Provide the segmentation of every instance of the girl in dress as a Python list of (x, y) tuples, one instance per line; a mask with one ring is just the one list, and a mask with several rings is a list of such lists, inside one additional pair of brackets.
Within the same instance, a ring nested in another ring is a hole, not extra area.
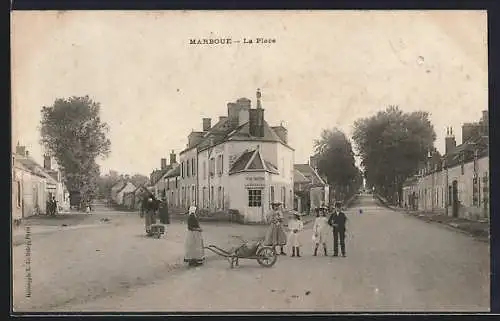
[(198, 266), (203, 264), (204, 260), (204, 248), (202, 234), (202, 230), (200, 227), (198, 219), (196, 215), (197, 207), (193, 204), (189, 209), (187, 224), (188, 231), (187, 232), (185, 247), (185, 256), (184, 261), (188, 263), (190, 267), (191, 266)]
[(329, 230), (328, 222), (328, 218), (326, 216), (326, 207), (321, 207), (318, 209), (318, 213), (313, 226), (313, 241), (315, 245), (314, 252), (313, 256), (317, 256), (318, 248), (321, 243), (323, 245), (324, 255), (327, 256), (327, 249), (326, 242), (327, 234)]
[(295, 211), (294, 216), (295, 217), (288, 222), (288, 227), (290, 231), (290, 243), (292, 247), (292, 257), (296, 257), (294, 256), (300, 257), (300, 234), (304, 227), (299, 213)]
[[(284, 251), (284, 247), (286, 244), (286, 234), (283, 227), (283, 213), (279, 209), (280, 203), (275, 201), (271, 204), (272, 210), (270, 215), (267, 221), (270, 221), (270, 225), (267, 231), (264, 243), (267, 246), (271, 246), (276, 247), (280, 246), (281, 249), (280, 254), (283, 255), (287, 255)], [(278, 253), (278, 251), (275, 252)]]

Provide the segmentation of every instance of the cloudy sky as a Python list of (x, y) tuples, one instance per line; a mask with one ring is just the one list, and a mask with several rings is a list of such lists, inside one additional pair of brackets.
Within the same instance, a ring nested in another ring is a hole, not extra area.
[[(443, 153), (446, 126), (453, 126), (457, 141), (461, 142), (461, 123), (479, 120), (482, 110), (488, 109), (487, 56), (487, 26), (486, 13), (477, 11), (379, 12), (372, 11), (270, 12), (118, 12), (24, 12), (12, 13), (12, 83), (13, 143), (23, 143), (37, 160), (42, 160), (42, 149), (39, 142), (40, 107), (54, 103), (55, 98), (86, 94), (102, 104), (102, 119), (110, 125), (111, 155), (101, 162), (103, 172), (113, 169), (125, 173), (149, 174), (172, 149), (178, 152), (185, 148), (190, 130), (201, 130), (203, 116), (214, 120), (227, 112), (227, 103), (245, 96), (255, 101), (255, 89), (261, 88), (266, 120), (272, 125), (284, 122), (289, 131), (289, 142), (295, 149), (295, 163), (306, 163), (313, 150), (313, 142), (324, 128), (338, 127), (350, 135), (356, 118), (369, 116), (391, 104), (398, 105), (405, 111), (429, 110), (437, 135), (436, 147)], [(198, 46), (189, 44), (189, 38), (220, 37), (236, 40), (259, 37), (276, 39), (276, 43), (267, 45)]]

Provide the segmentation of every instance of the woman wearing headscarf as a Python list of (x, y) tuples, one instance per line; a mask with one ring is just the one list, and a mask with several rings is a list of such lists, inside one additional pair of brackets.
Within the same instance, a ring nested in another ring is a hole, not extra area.
[(283, 214), (279, 207), (282, 204), (278, 202), (274, 202), (270, 205), (272, 206), (272, 210), (267, 220), (270, 221), (270, 225), (267, 231), (266, 236), (264, 241), (264, 245), (276, 247), (280, 246), (281, 251), (280, 252), (281, 255), (287, 255), (284, 251), (284, 246), (286, 245), (287, 237), (283, 227)]
[(196, 215), (197, 208), (194, 203), (193, 203), (188, 212), (187, 227), (188, 230), (187, 233), (185, 245), (185, 256), (184, 261), (188, 263), (190, 267), (191, 266), (198, 266), (203, 264), (204, 258), (204, 248), (202, 234), (202, 230), (200, 227), (198, 219)]

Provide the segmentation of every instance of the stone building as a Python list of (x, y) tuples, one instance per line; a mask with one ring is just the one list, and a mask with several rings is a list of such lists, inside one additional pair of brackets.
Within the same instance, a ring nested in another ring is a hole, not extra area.
[(488, 123), (488, 114), (485, 110), (480, 122), (464, 124), (462, 128), (463, 143), (457, 146), (452, 128), (447, 128), (447, 135), (445, 139), (445, 155), (437, 160), (430, 155), (428, 162), (421, 167), (418, 174), (406, 181), (403, 188), (403, 202), (409, 208), (427, 211), (446, 213), (451, 216), (473, 219), (489, 218), (490, 195), (489, 190), (489, 146)]
[(261, 92), (257, 91), (256, 108), (252, 108), (250, 99), (242, 98), (227, 105), (227, 116), (220, 116), (217, 123), (212, 126), (210, 118), (204, 118), (202, 131), (189, 134), (187, 148), (180, 153), (180, 203), (186, 207), (194, 201), (199, 208), (211, 211), (219, 211), (233, 209), (239, 211), (247, 221), (258, 222), (264, 220), (270, 209), (270, 202), (280, 200), (285, 209), (293, 209), (293, 171), (294, 149), (288, 145), (287, 130), (283, 125), (272, 127), (266, 122), (261, 102)]

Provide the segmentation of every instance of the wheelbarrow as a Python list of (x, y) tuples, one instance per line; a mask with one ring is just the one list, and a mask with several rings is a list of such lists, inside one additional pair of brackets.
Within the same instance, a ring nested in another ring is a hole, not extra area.
[(228, 251), (220, 248), (214, 245), (210, 245), (203, 248), (207, 249), (220, 256), (227, 258), (230, 264), (230, 268), (234, 268), (235, 266), (239, 266), (239, 259), (252, 259), (256, 260), (263, 267), (271, 268), (277, 261), (278, 256), (274, 248), (269, 246), (265, 246), (262, 244), (263, 240), (258, 240), (251, 243), (243, 239), (243, 244), (233, 249)]

